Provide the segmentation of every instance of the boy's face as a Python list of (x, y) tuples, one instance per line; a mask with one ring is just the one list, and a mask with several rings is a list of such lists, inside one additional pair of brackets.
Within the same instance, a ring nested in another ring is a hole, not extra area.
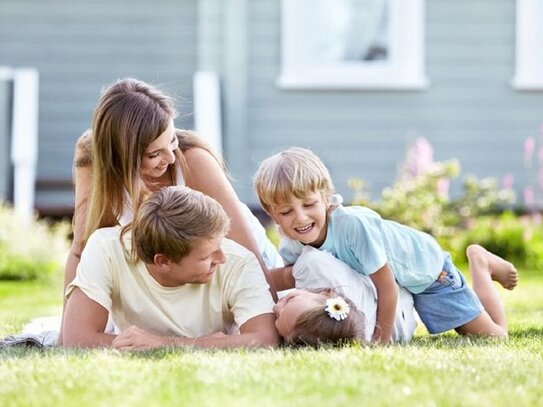
[(326, 237), (327, 217), (327, 205), (320, 191), (309, 193), (305, 198), (301, 199), (291, 196), (290, 201), (280, 203), (273, 208), (270, 212), (271, 217), (281, 228), (284, 235), (290, 239), (297, 240), (304, 244), (319, 247), (323, 244)]

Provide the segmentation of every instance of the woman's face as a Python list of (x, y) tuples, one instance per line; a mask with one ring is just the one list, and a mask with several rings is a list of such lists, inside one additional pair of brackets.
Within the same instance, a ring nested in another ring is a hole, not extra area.
[(296, 325), (296, 322), (302, 314), (318, 306), (322, 306), (326, 298), (327, 298), (325, 293), (315, 293), (303, 290), (295, 289), (290, 292), (279, 300), (273, 309), (276, 319), (275, 325), (279, 334), (288, 342), (293, 332)]
[(172, 119), (166, 130), (162, 133), (149, 145), (144, 154), (142, 161), (141, 175), (145, 177), (154, 178), (160, 178), (167, 170), (168, 166), (174, 163), (176, 158), (174, 153), (178, 146), (178, 142), (173, 121)]

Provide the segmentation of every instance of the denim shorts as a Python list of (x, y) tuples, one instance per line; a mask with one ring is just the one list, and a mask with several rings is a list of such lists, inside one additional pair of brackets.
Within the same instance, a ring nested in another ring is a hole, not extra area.
[(418, 294), (413, 294), (415, 308), (421, 319), (431, 334), (441, 333), (449, 330), (457, 328), (473, 320), (479, 316), (483, 310), (483, 306), (474, 292), (466, 283), (465, 279), (461, 272), (455, 267), (451, 260), (450, 255), (446, 254), (443, 270), (436, 281), (429, 286), (426, 290)]

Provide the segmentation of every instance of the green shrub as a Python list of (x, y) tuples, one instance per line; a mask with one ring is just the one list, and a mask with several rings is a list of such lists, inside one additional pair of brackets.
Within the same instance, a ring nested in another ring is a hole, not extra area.
[(62, 223), (51, 226), (46, 221), (35, 219), (27, 220), (19, 216), (12, 208), (0, 203), (0, 280), (30, 280), (40, 278), (46, 278), (61, 270), (68, 251), (68, 237), (69, 225)]
[(481, 217), (473, 220), (468, 229), (460, 230), (458, 235), (450, 241), (453, 256), (463, 257), (467, 246), (473, 243), (479, 244), (494, 253), (510, 261), (516, 265), (532, 269), (538, 269), (543, 267), (543, 231), (538, 221), (530, 216), (520, 217), (508, 211), (500, 215)]

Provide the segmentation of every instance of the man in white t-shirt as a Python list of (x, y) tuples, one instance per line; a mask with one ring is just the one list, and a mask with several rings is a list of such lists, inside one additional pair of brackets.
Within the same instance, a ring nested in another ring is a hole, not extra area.
[[(274, 325), (273, 301), (262, 272), (254, 255), (238, 244), (225, 238), (229, 223), (228, 218), (221, 206), (211, 198), (185, 187), (169, 187), (153, 194), (142, 204), (135, 217), (132, 227), (115, 227), (99, 229), (91, 235), (82, 254), (76, 277), (66, 290), (67, 303), (64, 318), (63, 345), (71, 347), (109, 346), (122, 350), (148, 349), (165, 346), (228, 347), (243, 346), (277, 346), (280, 340)], [(109, 315), (119, 334), (104, 333)]]

